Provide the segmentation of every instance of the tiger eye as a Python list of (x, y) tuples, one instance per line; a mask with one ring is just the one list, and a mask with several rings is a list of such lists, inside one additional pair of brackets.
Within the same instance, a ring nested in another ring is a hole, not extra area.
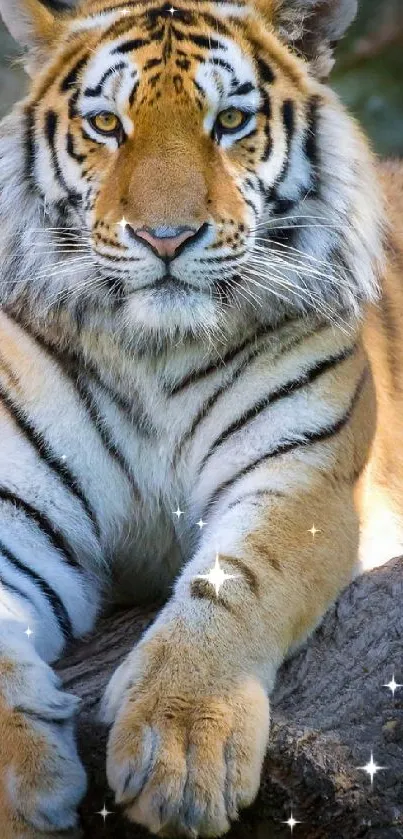
[(93, 127), (101, 133), (106, 134), (115, 134), (118, 130), (120, 126), (120, 121), (118, 117), (113, 113), (104, 111), (97, 114), (92, 117), (91, 120)]
[(225, 131), (232, 131), (238, 129), (242, 125), (245, 120), (245, 112), (239, 109), (231, 107), (219, 113), (217, 118), (217, 122), (220, 128)]

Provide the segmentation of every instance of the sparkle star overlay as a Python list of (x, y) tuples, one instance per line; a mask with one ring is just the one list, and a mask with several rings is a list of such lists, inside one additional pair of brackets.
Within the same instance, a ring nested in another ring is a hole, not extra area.
[(371, 780), (371, 786), (373, 785), (373, 781), (374, 777), (377, 773), (379, 771), (386, 769), (386, 767), (378, 765), (374, 760), (373, 756), (373, 752), (371, 751), (370, 761), (366, 765), (357, 767), (359, 769), (366, 772), (370, 776)]
[(395, 694), (395, 691), (399, 688), (403, 687), (403, 685), (395, 682), (395, 675), (393, 674), (391, 681), (388, 683), (382, 686), (388, 688), (392, 693), (393, 698)]
[(205, 525), (205, 523), (202, 518), (197, 522), (197, 526), (202, 530)]
[(173, 511), (173, 515), (177, 516), (178, 520), (178, 522), (183, 514), (184, 516), (184, 512), (180, 509), (179, 504), (176, 511)]
[(289, 819), (283, 822), (283, 824), (287, 824), (290, 829), (291, 833), (293, 833), (294, 828), (297, 824), (301, 824), (301, 822), (295, 819), (292, 812), (291, 811)]
[(307, 532), (311, 533), (313, 542), (315, 541), (315, 537), (317, 533), (321, 533), (321, 530), (317, 529), (315, 526), (315, 524), (312, 524), (312, 528), (310, 528)]
[(117, 226), (120, 226), (123, 231), (125, 230), (128, 223), (125, 217), (123, 216), (121, 220), (117, 223)]
[(241, 577), (241, 574), (227, 574), (221, 567), (219, 563), (219, 555), (217, 554), (215, 559), (215, 563), (212, 569), (208, 573), (196, 575), (193, 579), (203, 579), (213, 586), (217, 597), (221, 588), (227, 580), (234, 579)]
[(105, 823), (107, 816), (112, 814), (113, 811), (108, 811), (104, 802), (103, 808), (101, 811), (97, 811), (96, 815), (97, 814), (101, 815)]
[(26, 634), (29, 639), (33, 632), (30, 628), (29, 625), (23, 634)]

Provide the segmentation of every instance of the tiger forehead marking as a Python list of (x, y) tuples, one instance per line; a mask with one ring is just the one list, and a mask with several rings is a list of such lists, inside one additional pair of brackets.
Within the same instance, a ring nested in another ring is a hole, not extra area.
[[(150, 125), (150, 133), (161, 130), (161, 124), (171, 119), (170, 108), (175, 108), (175, 131), (180, 135), (181, 129), (191, 142), (193, 132), (183, 131), (183, 122), (198, 124), (198, 110), (203, 118), (202, 126), (206, 135), (211, 133), (216, 113), (221, 103), (251, 109), (251, 119), (237, 138), (239, 165), (254, 167), (259, 153), (264, 160), (272, 146), (270, 129), (266, 126), (263, 142), (241, 146), (240, 141), (245, 137), (255, 137), (257, 127), (256, 113), (262, 104), (262, 117), (273, 116), (268, 94), (260, 87), (276, 80), (274, 70), (260, 58), (254, 61), (250, 44), (233, 21), (219, 23), (206, 8), (176, 7), (173, 15), (169, 5), (145, 7), (132, 5), (106, 7), (101, 13), (97, 6), (93, 15), (81, 23), (101, 26), (100, 44), (85, 68), (80, 67), (82, 88), (77, 105), (78, 112), (82, 115), (86, 108), (117, 107), (127, 138), (137, 135), (139, 145), (150, 144), (144, 128), (148, 116), (140, 110), (146, 106), (149, 111), (148, 120), (158, 120)], [(239, 221), (244, 222), (248, 215), (247, 203), (240, 201), (231, 188), (233, 200), (230, 216), (236, 215), (236, 207), (243, 205)], [(229, 148), (236, 142), (230, 136), (222, 138), (222, 148)], [(112, 149), (115, 145), (112, 141), (104, 144)], [(216, 8), (227, 11), (225, 3)], [(205, 167), (210, 166), (210, 160), (206, 160)], [(94, 141), (93, 133), (86, 131)], [(92, 177), (87, 167), (87, 177)]]

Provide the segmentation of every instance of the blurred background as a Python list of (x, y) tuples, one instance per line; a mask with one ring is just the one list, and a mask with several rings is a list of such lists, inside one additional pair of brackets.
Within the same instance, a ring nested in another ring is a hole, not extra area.
[[(372, 140), (373, 148), (381, 155), (403, 155), (403, 0), (359, 0), (360, 6), (359, 14), (347, 37), (338, 47), (336, 67), (332, 75), (332, 84), (352, 112), (358, 117)], [(18, 53), (15, 45), (0, 23), (0, 118), (8, 111), (15, 100), (21, 97), (25, 89), (25, 78), (22, 70), (15, 60)]]

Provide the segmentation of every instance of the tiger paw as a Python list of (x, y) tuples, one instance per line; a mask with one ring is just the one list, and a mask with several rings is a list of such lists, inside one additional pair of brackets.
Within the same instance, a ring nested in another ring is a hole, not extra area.
[(0, 655), (0, 835), (12, 839), (26, 836), (30, 839), (75, 827), (77, 823), (77, 807), (86, 789), (85, 772), (79, 760), (74, 740), (72, 719), (76, 712), (78, 699), (60, 690), (57, 678), (50, 668), (33, 653), (22, 660)]
[[(144, 665), (146, 646), (142, 645), (141, 658), (135, 651), (117, 671), (109, 684), (103, 705), (103, 719), (113, 723), (108, 746), (107, 773), (109, 782), (116, 795), (116, 801), (124, 805), (128, 818), (160, 836), (217, 837), (225, 833), (241, 809), (252, 803), (258, 791), (262, 764), (267, 743), (269, 724), (269, 704), (264, 690), (255, 678), (224, 685), (212, 684), (210, 691), (206, 692), (207, 676), (194, 686), (189, 678), (178, 682), (178, 659), (169, 662), (157, 654), (154, 646), (152, 659)], [(156, 665), (158, 659), (161, 665), (158, 673)]]

